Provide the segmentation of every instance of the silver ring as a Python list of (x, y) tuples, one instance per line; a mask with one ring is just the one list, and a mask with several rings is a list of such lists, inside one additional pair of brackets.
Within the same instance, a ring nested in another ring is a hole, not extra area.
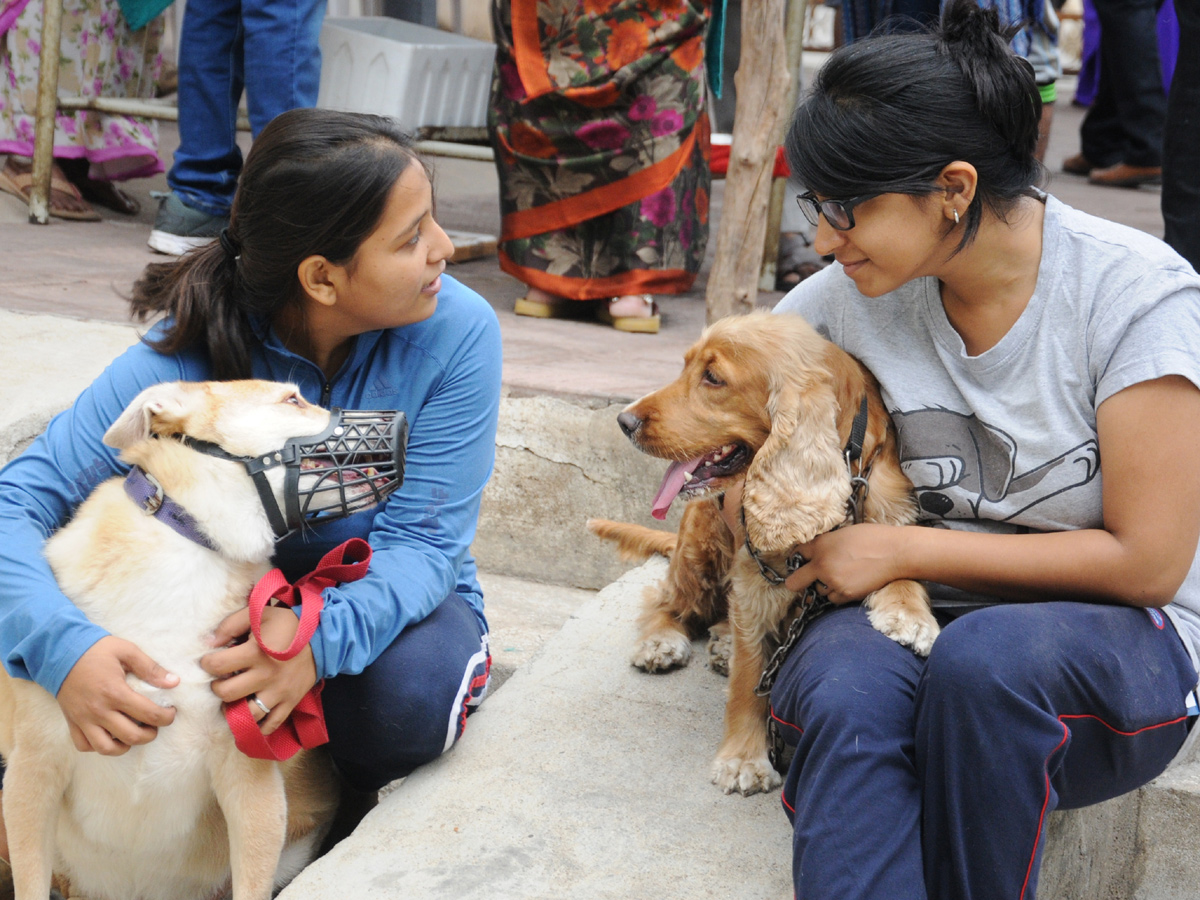
[(271, 713), (271, 709), (264, 704), (257, 696), (256, 694), (252, 694), (247, 699), (259, 707), (265, 715), (269, 715)]
[(828, 586), (822, 581), (818, 579), (813, 582), (813, 587), (816, 592), (823, 595), (827, 594), (829, 590)]

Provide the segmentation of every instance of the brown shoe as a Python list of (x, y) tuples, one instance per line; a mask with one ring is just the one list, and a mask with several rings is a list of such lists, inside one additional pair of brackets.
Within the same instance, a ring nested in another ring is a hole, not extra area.
[(1096, 167), (1081, 152), (1064, 160), (1062, 164), (1062, 168), (1065, 173), (1086, 176)]
[(1147, 167), (1132, 166), (1125, 163), (1119, 163), (1115, 165), (1101, 169), (1093, 169), (1088, 177), (1089, 182), (1096, 185), (1126, 187), (1137, 187), (1144, 184), (1161, 184), (1162, 172), (1161, 166)]

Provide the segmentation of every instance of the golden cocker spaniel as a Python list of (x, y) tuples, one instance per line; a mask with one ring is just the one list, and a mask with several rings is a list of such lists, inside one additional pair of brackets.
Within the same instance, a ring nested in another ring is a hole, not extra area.
[[(676, 494), (690, 499), (676, 534), (602, 520), (588, 522), (593, 532), (617, 543), (625, 557), (645, 557), (657, 552), (670, 557), (668, 575), (645, 595), (632, 664), (652, 673), (687, 664), (692, 639), (727, 616), (732, 638), (724, 737), (713, 767), (713, 781), (727, 793), (736, 790), (746, 795), (780, 784), (767, 755), (767, 700), (755, 694), (765, 663), (797, 614), (797, 595), (766, 575), (760, 563), (782, 576), (796, 545), (849, 522), (853, 473), (865, 476), (869, 486), (859, 503), (862, 521), (900, 525), (915, 521), (916, 507), (911, 484), (899, 467), (895, 432), (873, 376), (854, 358), (821, 336), (799, 316), (757, 312), (714, 322), (687, 353), (682, 374), (674, 382), (629, 405), (618, 420), (638, 450), (672, 461), (653, 507), (660, 519)], [(921, 655), (927, 655), (938, 632), (924, 588), (915, 581), (895, 581), (864, 599), (873, 627)], [(744, 535), (732, 536), (718, 507), (724, 488), (743, 479)], [(865, 396), (866, 424), (859, 462), (848, 463), (845, 451)]]

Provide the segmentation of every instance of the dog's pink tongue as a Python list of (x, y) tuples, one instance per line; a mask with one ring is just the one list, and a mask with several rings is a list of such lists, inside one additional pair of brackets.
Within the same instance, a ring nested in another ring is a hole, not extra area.
[(665, 519), (671, 503), (681, 490), (685, 482), (685, 476), (691, 474), (699, 466), (703, 456), (686, 462), (672, 462), (668, 468), (660, 488), (653, 501), (651, 513), (653, 517), (659, 520)]

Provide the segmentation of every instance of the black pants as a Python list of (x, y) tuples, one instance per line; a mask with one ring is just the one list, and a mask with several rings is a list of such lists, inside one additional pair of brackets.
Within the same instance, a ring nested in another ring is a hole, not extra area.
[(1164, 144), (1162, 209), (1165, 223), (1165, 240), (1191, 263), (1194, 268), (1200, 271), (1200, 0), (1175, 0), (1175, 10), (1179, 22), (1181, 50), (1173, 78), (1169, 100)]
[[(1157, 41), (1158, 0), (1093, 0), (1101, 23), (1099, 83), (1096, 96), (1085, 118), (1080, 131), (1082, 153), (1094, 166), (1105, 167), (1124, 162), (1133, 166), (1153, 167), (1162, 165), (1163, 134), (1167, 103), (1163, 88)], [(1187, 54), (1180, 53), (1181, 64), (1185, 56), (1195, 56), (1190, 48)]]

